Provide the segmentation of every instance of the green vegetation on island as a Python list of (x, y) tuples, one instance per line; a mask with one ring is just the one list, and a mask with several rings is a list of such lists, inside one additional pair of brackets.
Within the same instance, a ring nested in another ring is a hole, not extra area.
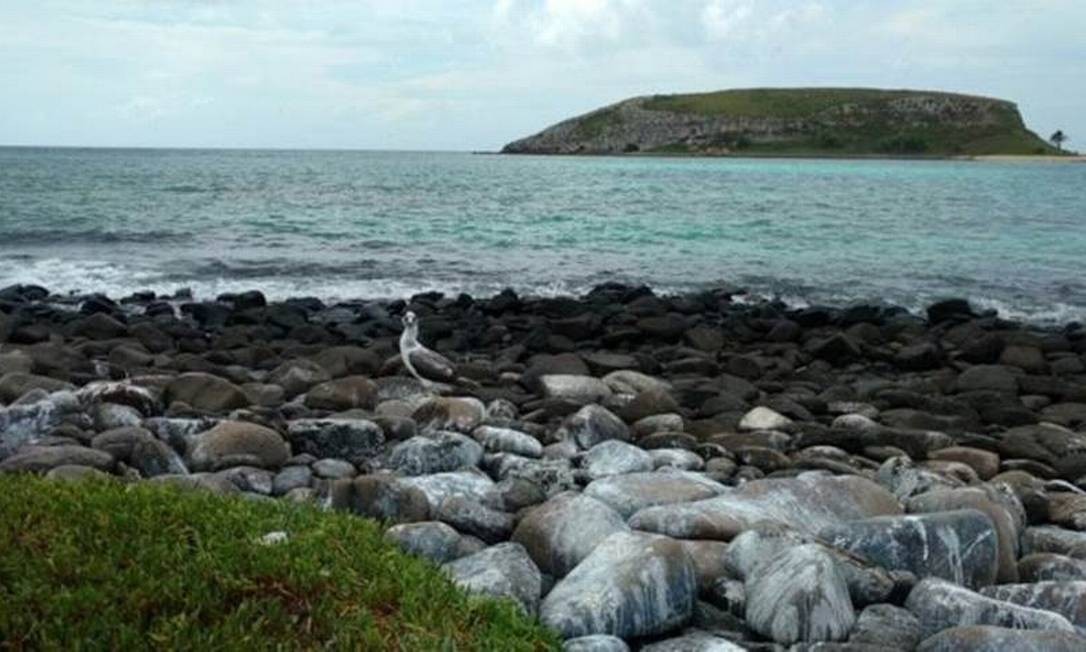
[(560, 123), (535, 135), (506, 145), (502, 152), (549, 154), (645, 154), (825, 156), (927, 156), (1054, 155), (1061, 151), (1027, 128), (1015, 104), (1004, 100), (942, 92), (849, 88), (731, 89), (708, 93), (636, 97)]
[[(279, 502), (259, 502), (161, 486), (103, 481), (62, 482), (0, 475), (0, 649), (278, 649), (543, 650), (557, 647), (556, 639), (512, 604), (467, 596), (430, 563), (407, 556), (383, 540), (379, 524), (359, 517)], [(274, 531), (287, 533), (282, 542), (261, 540)]]

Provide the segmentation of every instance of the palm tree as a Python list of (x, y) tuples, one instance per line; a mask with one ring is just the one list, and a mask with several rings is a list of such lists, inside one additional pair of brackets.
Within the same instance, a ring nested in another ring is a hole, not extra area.
[(1050, 136), (1049, 140), (1057, 147), (1058, 151), (1062, 152), (1062, 146), (1069, 138), (1062, 130), (1058, 130)]

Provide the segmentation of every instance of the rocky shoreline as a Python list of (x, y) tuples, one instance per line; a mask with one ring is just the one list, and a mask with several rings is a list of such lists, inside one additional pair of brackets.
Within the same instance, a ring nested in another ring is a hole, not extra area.
[[(66, 481), (105, 474), (201, 488), (255, 499), (312, 502), (388, 521), (387, 539), (444, 566), (454, 580), (473, 591), (511, 599), (567, 639), (565, 650), (918, 650), (1086, 649), (1086, 333), (1079, 323), (1045, 331), (976, 312), (962, 299), (934, 303), (922, 317), (886, 305), (794, 309), (772, 302), (738, 303), (731, 288), (664, 298), (643, 287), (605, 285), (580, 298), (522, 298), (509, 291), (484, 299), (423, 294), (406, 301), (360, 301), (328, 305), (307, 297), (269, 304), (258, 291), (200, 301), (142, 293), (115, 301), (103, 296), (59, 297), (33, 285), (0, 289), (0, 472), (38, 473)], [(425, 386), (406, 373), (396, 351), (402, 313), (418, 313), (423, 343), (457, 363), (457, 380), (445, 386)]]

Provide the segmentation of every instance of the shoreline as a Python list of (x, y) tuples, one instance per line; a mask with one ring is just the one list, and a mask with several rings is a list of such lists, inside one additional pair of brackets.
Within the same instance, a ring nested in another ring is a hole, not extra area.
[[(954, 635), (959, 616), (932, 612), (932, 605), (949, 604), (970, 614), (995, 609), (1000, 623), (1021, 616), (1012, 602), (992, 601), (987, 591), (1015, 590), (1066, 633), (1074, 630), (1036, 583), (1058, 571), (1086, 581), (1086, 565), (1077, 560), (1086, 516), (1086, 331), (1081, 324), (1041, 330), (981, 313), (962, 300), (937, 301), (921, 317), (876, 304), (791, 310), (777, 302), (735, 303), (735, 288), (663, 297), (646, 288), (607, 283), (581, 297), (525, 298), (508, 291), (486, 298), (424, 294), (405, 300), (326, 304), (312, 298), (269, 301), (257, 290), (200, 302), (135, 295), (119, 302), (97, 294), (56, 303), (42, 287), (7, 288), (0, 295), (0, 473), (29, 473), (67, 481), (106, 476), (328, 508), (386, 523), (385, 539), (439, 565), (465, 589), (511, 600), (564, 639), (603, 633), (639, 646), (732, 641), (744, 647), (815, 641), (828, 626), (843, 641), (868, 608), (888, 609), (927, 628), (925, 636)], [(401, 360), (402, 315), (417, 313), (422, 344), (449, 359), (413, 358), (426, 383), (414, 379)], [(791, 605), (829, 601), (833, 608), (795, 611)], [(800, 619), (791, 630), (773, 625), (778, 618)]]
[(922, 155), (866, 154), (800, 153), (680, 153), (659, 152), (603, 153), (550, 153), (528, 152), (506, 152), (500, 151), (471, 151), (472, 155), (557, 157), (576, 158), (664, 158), (691, 159), (764, 159), (837, 160), (916, 161), (956, 161), (1037, 163), (1041, 162), (1064, 163), (1086, 163), (1086, 155), (999, 154), (995, 155), (972, 155), (942, 154)]

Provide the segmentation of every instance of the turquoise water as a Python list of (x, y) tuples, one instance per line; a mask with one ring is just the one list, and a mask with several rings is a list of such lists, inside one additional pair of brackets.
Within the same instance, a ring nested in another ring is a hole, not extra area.
[(916, 308), (934, 297), (959, 294), (1012, 316), (1062, 320), (1086, 317), (1086, 165), (994, 162), (522, 157), (452, 153), (32, 149), (0, 148), (0, 284), (35, 282), (59, 291), (103, 291), (117, 295), (143, 288), (164, 292), (190, 286), (198, 296), (258, 287), (271, 296), (310, 295), (326, 298), (401, 296), (427, 289), (489, 293), (510, 285), (520, 291), (546, 294), (579, 292), (604, 281), (644, 282), (665, 290), (693, 289), (725, 281), (792, 301), (840, 303), (877, 298)]

